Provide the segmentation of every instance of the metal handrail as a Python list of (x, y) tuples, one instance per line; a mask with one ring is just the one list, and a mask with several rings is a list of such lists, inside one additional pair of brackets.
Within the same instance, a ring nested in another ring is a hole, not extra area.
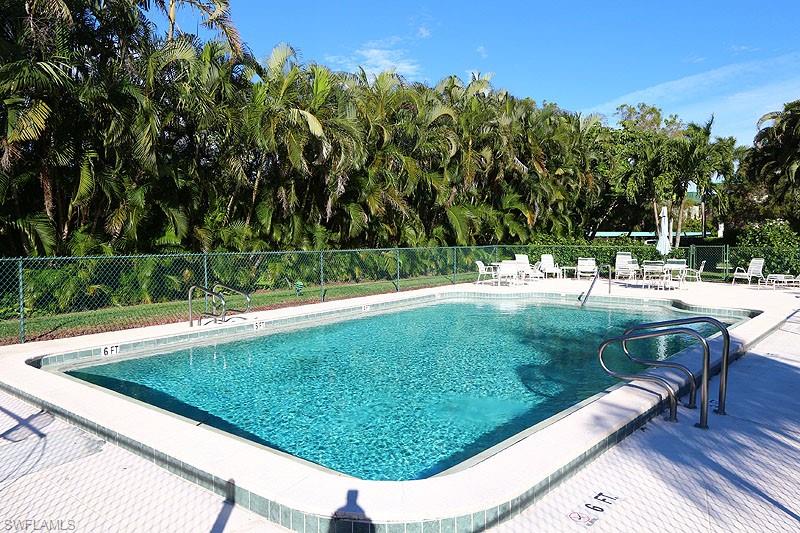
[[(594, 286), (596, 282), (599, 278), (601, 274), (601, 270), (599, 267), (593, 278), (589, 288), (585, 294), (581, 294), (578, 299), (581, 303), (580, 307), (583, 308), (591, 293)], [(612, 277), (611, 264), (603, 265), (603, 266), (608, 267), (609, 277), (609, 282), (608, 293), (611, 294), (611, 287)]]
[(620, 373), (612, 370), (607, 366), (603, 358), (605, 349), (610, 345), (616, 342), (621, 342), (621, 338), (611, 338), (604, 341), (600, 346), (598, 350), (598, 358), (603, 369), (610, 375), (619, 379), (629, 381), (640, 380), (649, 381), (661, 386), (666, 390), (670, 404), (670, 413), (669, 420), (673, 422), (677, 422), (677, 400), (676, 395), (667, 381), (660, 377), (647, 374), (640, 374), (636, 375)]
[(675, 393), (667, 381), (660, 377), (643, 374), (634, 375), (617, 373), (609, 369), (603, 359), (603, 352), (610, 344), (617, 343), (621, 344), (630, 340), (641, 340), (679, 334), (695, 337), (701, 344), (703, 348), (703, 372), (701, 378), (701, 398), (700, 421), (696, 426), (703, 429), (708, 429), (708, 382), (710, 362), (710, 354), (708, 344), (705, 338), (693, 329), (680, 327), (663, 330), (627, 334), (619, 337), (608, 339), (601, 344), (598, 355), (602, 367), (609, 374), (620, 379), (629, 380), (642, 379), (660, 384), (668, 390), (670, 396), (671, 420), (677, 420), (677, 399)]
[[(200, 312), (198, 322), (199, 324), (203, 316), (207, 316), (213, 318), (215, 324), (220, 317), (222, 322), (225, 322), (226, 308), (226, 304), (224, 296), (221, 293), (215, 292), (205, 287), (197, 285), (194, 285), (189, 288), (188, 295), (189, 319), (190, 328), (194, 326), (192, 307), (193, 294), (197, 289), (208, 296), (212, 297), (213, 308), (214, 312), (210, 313), (204, 312)], [(222, 314), (217, 314), (216, 312), (218, 299), (222, 305)]]
[[(696, 381), (696, 376), (685, 366), (678, 363), (667, 361), (661, 361), (649, 359), (643, 359), (632, 356), (628, 349), (627, 344), (627, 339), (623, 339), (622, 343), (623, 353), (633, 362), (644, 365), (654, 367), (660, 367), (676, 369), (686, 374), (689, 379), (689, 402), (684, 406), (690, 409), (696, 408), (696, 394), (697, 390)], [(625, 335), (631, 332), (627, 331), (626, 330)]]
[(593, 288), (598, 278), (599, 278), (600, 272), (599, 267), (593, 278), (589, 288), (586, 293), (579, 296), (579, 301), (581, 301), (580, 307), (583, 308), (590, 295)]
[[(245, 292), (225, 285), (220, 283), (216, 283), (216, 284), (212, 286), (212, 292), (217, 292), (222, 295), (222, 291), (218, 289), (220, 289), (239, 294), (245, 298), (246, 303), (246, 307), (244, 312), (249, 312), (251, 309), (251, 298), (250, 294)], [(234, 311), (233, 309), (229, 311)]]
[(640, 330), (652, 329), (700, 323), (708, 323), (718, 328), (722, 334), (723, 340), (723, 351), (720, 372), (720, 380), (718, 400), (718, 405), (714, 412), (721, 415), (726, 415), (725, 409), (727, 390), (728, 373), (730, 352), (730, 335), (727, 326), (720, 321), (712, 317), (703, 316), (679, 319), (675, 319), (636, 325), (626, 330), (624, 335)]

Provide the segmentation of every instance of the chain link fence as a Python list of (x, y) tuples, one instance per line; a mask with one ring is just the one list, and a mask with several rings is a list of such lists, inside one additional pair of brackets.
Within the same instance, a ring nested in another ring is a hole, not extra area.
[[(194, 285), (213, 289), (217, 283), (251, 294), (254, 310), (472, 281), (476, 278), (475, 260), (488, 264), (524, 253), (533, 264), (544, 253), (552, 254), (560, 266), (575, 266), (579, 257), (594, 257), (599, 264), (613, 264), (617, 250), (631, 252), (639, 261), (661, 258), (653, 246), (566, 245), (492, 245), (492, 246), (194, 254), (22, 258), (0, 259), (0, 344), (49, 339), (187, 320), (189, 288)], [(751, 257), (766, 257), (766, 272), (800, 272), (800, 251), (720, 246), (692, 246), (674, 250), (669, 256), (686, 258), (690, 267), (699, 268), (704, 261), (704, 280), (726, 281), (736, 266), (746, 267)], [(244, 308), (244, 297), (232, 294), (225, 297), (228, 308)], [(198, 290), (193, 304), (197, 310), (208, 304)]]

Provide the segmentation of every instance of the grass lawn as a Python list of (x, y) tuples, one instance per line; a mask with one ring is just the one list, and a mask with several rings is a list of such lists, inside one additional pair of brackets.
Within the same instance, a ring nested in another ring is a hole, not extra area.
[[(176, 322), (188, 320), (188, 306), (185, 300), (120, 307), (112, 307), (86, 311), (44, 316), (33, 316), (25, 319), (26, 341), (43, 340)], [(293, 289), (286, 289), (256, 292), (251, 295), (253, 311), (319, 302), (321, 298), (319, 285), (304, 286), (301, 296), (297, 296)], [(392, 292), (395, 291), (394, 279), (358, 283), (325, 285), (325, 301)], [(452, 276), (435, 275), (400, 279), (400, 290), (406, 290), (450, 284), (454, 281)], [(19, 322), (15, 319), (0, 321), (0, 345), (18, 343)], [(229, 309), (243, 309), (245, 304), (243, 297), (236, 295), (228, 295), (225, 301)], [(705, 281), (721, 282), (726, 281), (724, 272), (712, 272), (702, 274)], [(458, 283), (475, 281), (475, 273), (458, 273), (454, 279)], [(195, 298), (195, 310), (203, 310), (203, 298)]]
[[(26, 341), (43, 340), (175, 322), (188, 320), (188, 306), (185, 300), (117, 307), (45, 316), (33, 316), (25, 319)], [(252, 310), (259, 310), (320, 302), (321, 297), (320, 286), (308, 285), (298, 297), (293, 289), (287, 289), (257, 292), (251, 295)], [(325, 286), (325, 301), (384, 293), (395, 292), (394, 280), (381, 280), (351, 284), (334, 284)], [(400, 290), (407, 290), (453, 283), (453, 277), (437, 275), (400, 279)], [(12, 344), (18, 342), (18, 319), (0, 321), (0, 344)], [(236, 295), (226, 295), (227, 308), (243, 309), (245, 304), (243, 297)], [(456, 274), (456, 282), (474, 281), (475, 273)], [(196, 310), (203, 310), (203, 298), (196, 298), (193, 305)]]

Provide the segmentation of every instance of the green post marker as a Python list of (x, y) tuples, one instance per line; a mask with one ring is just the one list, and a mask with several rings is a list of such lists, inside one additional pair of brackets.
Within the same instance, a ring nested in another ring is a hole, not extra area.
[(324, 301), (325, 290), (324, 289), (324, 252), (320, 250), (319, 257), (319, 265), (320, 287), (320, 301)]
[(453, 249), (453, 272), (452, 283), (454, 284), (456, 283), (457, 259), (457, 249), (455, 246)]
[(25, 318), (24, 301), (24, 279), (23, 260), (21, 257), (18, 261), (18, 289), (19, 311), (19, 343), (25, 343), (25, 326), (24, 322)]

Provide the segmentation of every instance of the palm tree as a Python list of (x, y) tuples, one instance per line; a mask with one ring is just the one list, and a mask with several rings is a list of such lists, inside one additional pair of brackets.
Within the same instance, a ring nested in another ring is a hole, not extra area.
[(754, 146), (747, 161), (751, 172), (766, 182), (777, 202), (784, 202), (791, 198), (796, 201), (798, 193), (798, 169), (800, 169), (800, 99), (786, 104), (783, 110), (767, 113), (758, 120), (759, 130), (754, 140)]
[(172, 41), (176, 36), (176, 19), (179, 9), (184, 7), (201, 12), (205, 16), (201, 23), (208, 28), (221, 31), (234, 55), (238, 56), (243, 54), (243, 43), (240, 36), (231, 19), (230, 4), (229, 0), (139, 0), (139, 5), (147, 11), (153, 3), (168, 19), (167, 41)]

